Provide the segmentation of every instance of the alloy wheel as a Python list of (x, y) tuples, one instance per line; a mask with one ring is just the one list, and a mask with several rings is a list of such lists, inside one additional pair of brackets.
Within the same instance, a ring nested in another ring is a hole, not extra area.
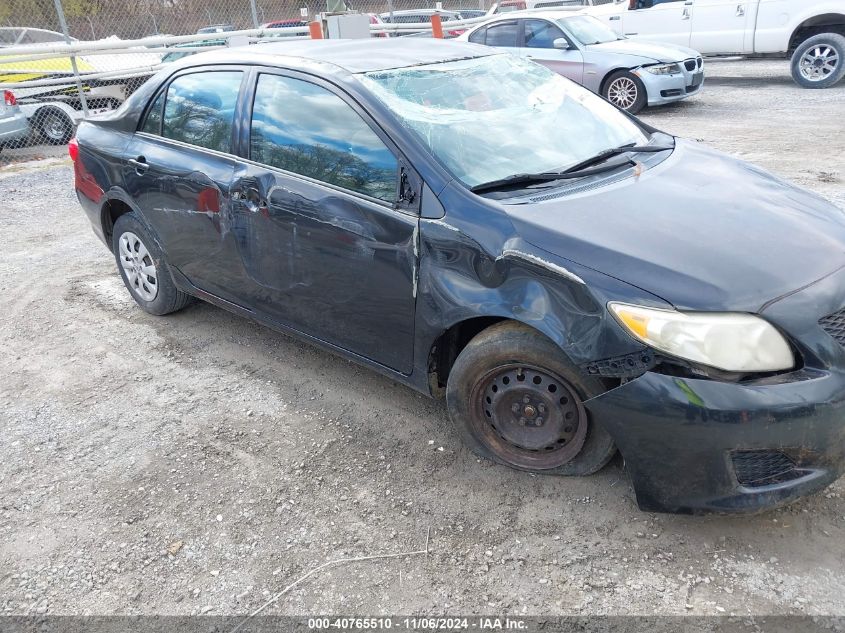
[(608, 87), (607, 95), (610, 101), (619, 107), (627, 110), (637, 101), (638, 95), (638, 89), (636, 83), (628, 77), (619, 77), (612, 82)]
[(827, 45), (821, 44), (812, 47), (806, 51), (799, 61), (799, 69), (802, 76), (809, 81), (814, 82), (819, 82), (824, 80), (835, 72), (840, 62), (839, 55), (834, 47)]
[(157, 268), (147, 248), (136, 234), (131, 232), (125, 232), (120, 235), (119, 242), (120, 260), (128, 285), (133, 293), (142, 300), (150, 302), (156, 298), (158, 291)]

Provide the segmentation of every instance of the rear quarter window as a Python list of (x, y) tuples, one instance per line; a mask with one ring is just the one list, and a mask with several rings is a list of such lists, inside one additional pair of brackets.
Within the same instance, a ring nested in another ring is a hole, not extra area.
[(163, 137), (191, 144), (200, 147), (227, 153), (232, 152), (231, 140), (234, 115), (243, 73), (239, 71), (207, 71), (179, 76), (171, 82), (167, 89), (161, 131)]

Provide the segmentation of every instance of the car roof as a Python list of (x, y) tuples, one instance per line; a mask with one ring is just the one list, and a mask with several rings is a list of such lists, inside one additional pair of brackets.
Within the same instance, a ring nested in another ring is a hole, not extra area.
[[(422, 15), (445, 14), (455, 14), (460, 12), (457, 10), (433, 9), (412, 9), (408, 10), (398, 10), (392, 11), (393, 15)], [(390, 15), (390, 12), (383, 12), (379, 15)]]
[(195, 55), (183, 64), (187, 67), (215, 63), (250, 63), (271, 64), (274, 57), (284, 61), (284, 66), (291, 68), (308, 66), (310, 61), (333, 65), (335, 69), (353, 74), (439, 63), (456, 60), (494, 55), (502, 53), (491, 48), (466, 42), (396, 38), (351, 39), (347, 40), (316, 40), (291, 38), (291, 41), (262, 43), (255, 45), (223, 49)]

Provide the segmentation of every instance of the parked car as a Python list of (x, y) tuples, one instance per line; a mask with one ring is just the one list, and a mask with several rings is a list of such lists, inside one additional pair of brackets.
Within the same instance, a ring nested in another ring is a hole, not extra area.
[[(265, 23), (261, 28), (270, 29), (285, 29), (299, 27), (308, 27), (308, 21), (301, 19), (284, 19)], [(288, 33), (288, 35), (308, 37), (310, 33), (304, 32)]]
[(217, 24), (204, 27), (197, 30), (197, 34), (210, 34), (227, 32), (231, 32), (237, 30), (235, 26), (231, 24)]
[(222, 39), (214, 39), (183, 43), (174, 45), (168, 49), (168, 52), (163, 55), (161, 59), (161, 63), (171, 63), (193, 54), (204, 51), (208, 48), (214, 46), (222, 46), (226, 45), (226, 40)]
[(115, 113), (81, 123), (71, 149), (77, 196), (96, 234), (111, 249), (128, 292), (141, 309), (153, 315), (169, 314), (199, 298), (331, 350), (428, 395), (444, 395), (458, 434), (479, 455), (522, 470), (545, 474), (586, 475), (602, 468), (619, 447), (643, 510), (684, 512), (760, 510), (824, 488), (845, 469), (845, 334), (845, 215), (831, 204), (738, 159), (656, 130), (547, 68), (492, 48), (461, 42), (387, 39), (295, 41), (198, 54), (159, 71)]
[(804, 88), (828, 88), (839, 82), (845, 74), (845, 0), (736, 0), (626, 0), (590, 10), (621, 34), (689, 46), (706, 55), (742, 54), (791, 57), (791, 70), (794, 81)]
[(704, 81), (703, 59), (696, 51), (680, 46), (625, 39), (595, 18), (578, 12), (551, 10), (517, 14), (504, 14), (473, 28), (458, 38), (499, 48), (542, 64), (597, 93), (628, 112), (635, 113), (647, 105), (661, 105), (685, 99), (700, 92)]
[(17, 103), (14, 93), (8, 90), (3, 90), (3, 100), (0, 104), (0, 149), (6, 146), (14, 146), (26, 140), (29, 135), (30, 129), (26, 116), (22, 113)]
[(517, 11), (538, 9), (561, 8), (593, 6), (598, 6), (612, 3), (617, 0), (501, 0), (501, 2), (494, 3), (486, 13), (489, 15)]
[[(384, 21), (380, 18), (378, 14), (372, 13), (368, 13), (369, 20), (370, 26), (380, 26), (384, 24)], [(385, 32), (378, 33), (374, 32), (371, 32), (371, 36), (380, 38), (389, 37), (389, 33)]]
[[(403, 24), (430, 23), (433, 15), (438, 14), (441, 18), (442, 23), (459, 20), (463, 19), (460, 13), (452, 11), (448, 11), (433, 9), (421, 9), (419, 10), (405, 10), (383, 13), (379, 14), (379, 18), (385, 23), (390, 24)], [(444, 28), (444, 37), (451, 38), (461, 35), (465, 30), (462, 26), (461, 28), (449, 29)], [(402, 35), (406, 33), (397, 33), (397, 35)]]
[(456, 10), (461, 16), (462, 19), (468, 19), (481, 18), (486, 16), (488, 12), (486, 10), (478, 9), (465, 9), (461, 8)]

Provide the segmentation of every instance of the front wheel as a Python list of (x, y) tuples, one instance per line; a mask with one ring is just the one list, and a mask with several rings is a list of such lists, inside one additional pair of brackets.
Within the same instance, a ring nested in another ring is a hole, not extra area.
[(513, 322), (503, 322), (489, 328), (478, 335), (464, 348), (450, 372), (447, 387), (447, 401), (451, 418), (466, 445), (478, 455), (517, 469), (546, 474), (582, 476), (597, 472), (611, 459), (616, 450), (613, 441), (603, 428), (591, 421), (583, 404), (584, 400), (604, 391), (599, 380), (585, 376), (567, 362), (560, 350), (552, 341), (525, 325)]
[(840, 81), (845, 75), (845, 36), (835, 33), (825, 33), (809, 38), (800, 44), (793, 54), (791, 62), (791, 70), (794, 81), (803, 88), (820, 89), (831, 87)]
[(618, 107), (632, 114), (636, 114), (647, 105), (647, 92), (644, 84), (637, 76), (628, 71), (622, 70), (611, 74), (605, 82), (602, 91), (602, 96)]

